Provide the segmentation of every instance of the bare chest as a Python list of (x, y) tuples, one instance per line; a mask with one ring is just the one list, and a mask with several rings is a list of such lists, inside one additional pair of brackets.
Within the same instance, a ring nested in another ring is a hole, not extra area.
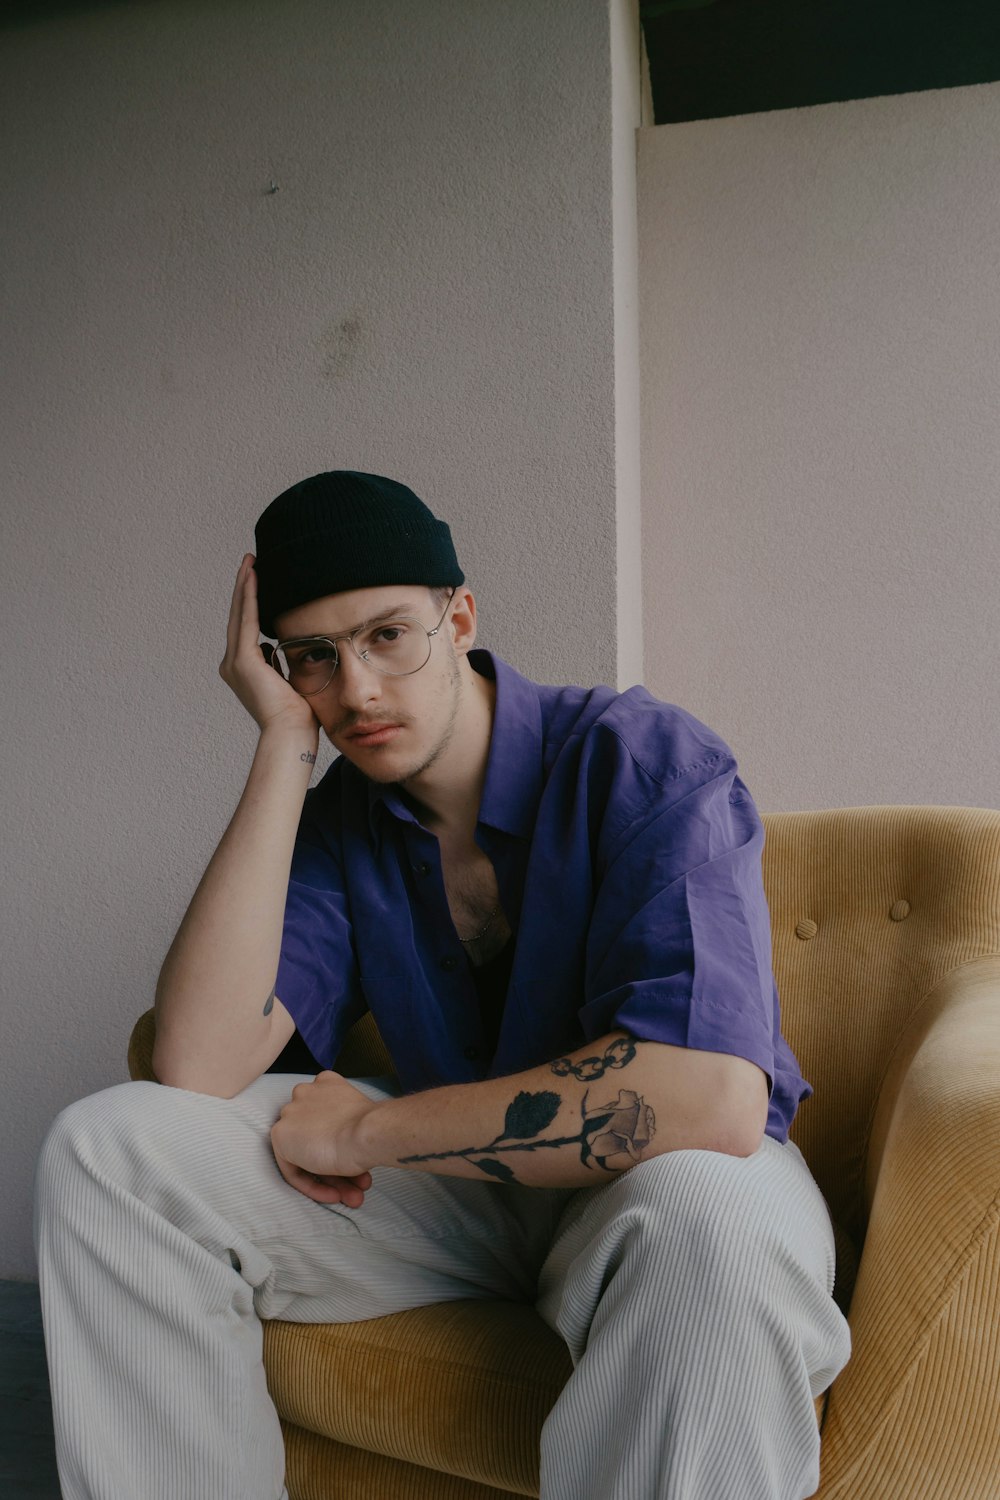
[(442, 870), (447, 898), (452, 920), (466, 953), (474, 964), (484, 963), (502, 948), (510, 934), (510, 927), (501, 908), (497, 879), (491, 861), (475, 843), (460, 847), (441, 846)]

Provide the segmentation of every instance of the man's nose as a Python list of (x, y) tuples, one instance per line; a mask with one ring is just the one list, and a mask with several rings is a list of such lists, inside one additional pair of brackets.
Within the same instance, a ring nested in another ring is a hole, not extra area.
[(339, 662), (331, 686), (338, 696), (343, 709), (356, 713), (381, 697), (382, 685), (381, 675), (362, 659), (348, 641), (338, 646)]

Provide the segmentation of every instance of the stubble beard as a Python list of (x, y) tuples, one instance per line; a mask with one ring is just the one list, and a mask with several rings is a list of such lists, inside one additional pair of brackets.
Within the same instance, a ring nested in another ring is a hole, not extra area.
[(448, 718), (437, 741), (423, 760), (403, 773), (391, 776), (381, 776), (367, 771), (369, 779), (384, 785), (397, 784), (405, 789), (407, 785), (434, 765), (448, 748), (454, 738), (463, 690), (462, 676), (457, 656), (452, 652), (450, 664), (449, 683), (451, 694), (451, 704)]

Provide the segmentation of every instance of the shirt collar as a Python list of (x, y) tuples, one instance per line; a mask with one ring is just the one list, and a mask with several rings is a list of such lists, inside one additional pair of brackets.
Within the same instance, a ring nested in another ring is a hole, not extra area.
[[(542, 750), (542, 715), (537, 686), (491, 652), (477, 649), (469, 652), (469, 661), (474, 670), (496, 682), (496, 700), (488, 761), (478, 821), (525, 840), (532, 836), (543, 783)], [(418, 821), (402, 800), (396, 786), (367, 781), (369, 822), (374, 835), (378, 805), (400, 820), (413, 823)]]
[(470, 664), (484, 675), (494, 676), (496, 683), (496, 703), (486, 775), (479, 813), (479, 821), (518, 837), (529, 839), (533, 832), (543, 784), (543, 744), (541, 707), (537, 686), (491, 652), (474, 649), (470, 654)]

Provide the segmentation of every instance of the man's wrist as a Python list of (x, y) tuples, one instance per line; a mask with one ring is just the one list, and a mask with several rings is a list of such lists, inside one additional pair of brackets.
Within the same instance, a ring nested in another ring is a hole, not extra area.
[(283, 724), (277, 719), (267, 722), (260, 730), (260, 743), (268, 747), (274, 746), (282, 753), (289, 755), (303, 764), (314, 765), (317, 757), (319, 738), (317, 725), (315, 732), (306, 726), (293, 724)]
[(396, 1164), (394, 1154), (386, 1149), (386, 1136), (384, 1112), (392, 1100), (371, 1100), (368, 1107), (355, 1121), (352, 1126), (349, 1153), (352, 1157), (364, 1163), (362, 1170), (370, 1170), (376, 1167)]

